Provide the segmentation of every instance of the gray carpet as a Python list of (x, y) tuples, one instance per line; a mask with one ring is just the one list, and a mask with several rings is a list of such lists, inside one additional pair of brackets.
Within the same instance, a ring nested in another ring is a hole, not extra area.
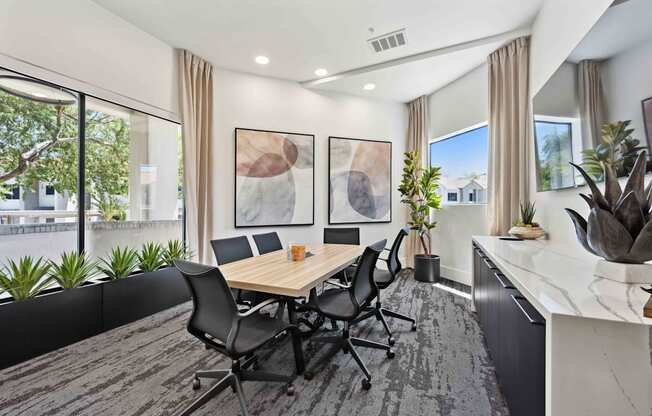
[[(388, 360), (383, 351), (358, 348), (359, 353), (373, 375), (373, 386), (369, 392), (361, 389), (362, 377), (350, 354), (340, 354), (309, 382), (300, 377), (295, 383), (297, 394), (293, 397), (285, 396), (281, 385), (270, 383), (244, 383), (244, 389), (251, 415), (348, 415), (384, 416), (389, 415), (508, 415), (497, 386), (493, 368), (485, 348), (483, 338), (468, 300), (404, 276), (384, 296), (385, 305), (417, 317), (419, 324), (418, 332), (410, 332), (408, 323), (390, 320), (396, 339), (396, 359)], [(228, 361), (207, 350), (185, 331), (185, 323), (192, 305), (188, 303), (13, 367), (0, 371), (0, 415), (94, 415), (173, 415), (197, 397), (211, 382), (205, 379), (201, 392), (194, 392), (189, 384), (194, 370), (226, 367)], [(267, 349), (260, 354), (262, 370), (287, 373), (294, 365), (289, 340), (284, 340), (274, 349)], [(238, 415), (240, 410), (236, 398), (228, 388), (195, 415)], [(374, 340), (385, 341), (381, 325), (372, 318), (352, 330), (353, 335)], [(316, 358), (330, 347), (305, 342), (306, 359)]]

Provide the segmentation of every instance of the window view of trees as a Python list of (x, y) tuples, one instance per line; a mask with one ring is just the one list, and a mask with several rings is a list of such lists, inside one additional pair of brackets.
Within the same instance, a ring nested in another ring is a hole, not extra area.
[(569, 163), (573, 161), (572, 124), (568, 122), (554, 122), (537, 120), (535, 123), (535, 131), (536, 147), (538, 162), (538, 187), (539, 191), (544, 191), (575, 186), (575, 179), (573, 170)]
[(145, 241), (165, 241), (182, 238), (182, 217), (183, 211), (181, 135), (178, 124), (98, 99), (85, 97), (86, 111), (82, 121), (85, 127), (84, 147), (85, 179), (83, 194), (79, 188), (79, 98), (76, 94), (7, 72), (0, 71), (0, 247), (0, 263), (27, 255), (57, 260), (63, 251), (78, 250), (78, 209), (82, 196), (86, 212), (84, 250), (94, 257), (102, 256), (117, 244), (139, 247)]

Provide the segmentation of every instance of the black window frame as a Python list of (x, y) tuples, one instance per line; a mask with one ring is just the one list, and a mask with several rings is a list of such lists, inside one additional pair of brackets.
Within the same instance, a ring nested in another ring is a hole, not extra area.
[[(86, 212), (85, 202), (86, 198), (85, 183), (85, 160), (86, 156), (85, 151), (86, 136), (85, 132), (86, 120), (86, 97), (102, 101), (130, 110), (173, 123), (181, 127), (181, 123), (176, 121), (119, 103), (78, 90), (40, 79), (32, 76), (6, 67), (0, 66), (0, 70), (9, 72), (16, 75), (29, 79), (37, 83), (71, 93), (77, 97), (78, 115), (78, 126), (77, 130), (78, 150), (78, 173), (77, 193), (78, 197), (77, 228), (77, 250), (80, 253), (85, 251), (85, 222)], [(186, 233), (186, 212), (185, 187), (183, 190), (182, 237), (183, 244), (187, 244)]]

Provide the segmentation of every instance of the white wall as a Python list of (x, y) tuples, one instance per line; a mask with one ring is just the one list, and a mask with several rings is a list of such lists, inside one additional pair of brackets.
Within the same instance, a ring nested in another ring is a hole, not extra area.
[[(472, 284), (471, 269), (471, 236), (476, 235), (486, 235), (488, 231), (488, 223), (485, 205), (445, 205), (442, 210), (432, 214), (438, 225), (433, 234), (433, 251), (441, 256), (441, 270), (442, 276), (468, 285)], [(488, 84), (487, 65), (484, 64), (429, 96), (430, 139), (439, 137), (488, 121)]]
[[(531, 49), (530, 64), (531, 72), (530, 93), (533, 98), (564, 61), (612, 2), (612, 0), (547, 0), (543, 5), (533, 25), (531, 39)], [(556, 249), (568, 254), (583, 257), (588, 255), (576, 240), (573, 227), (563, 208), (572, 208), (583, 214), (587, 213), (586, 205), (580, 198), (576, 189), (536, 193), (533, 197), (537, 206), (537, 219), (547, 231), (551, 246)], [(531, 163), (531, 189), (536, 189), (535, 163)]]
[(641, 141), (641, 145), (647, 145), (641, 105), (641, 101), (652, 96), (652, 73), (649, 69), (652, 65), (652, 43), (646, 42), (615, 56), (603, 63), (603, 82), (605, 93), (608, 121), (627, 120), (632, 120), (631, 127), (635, 129), (633, 136)]
[[(322, 242), (323, 228), (328, 226), (328, 136), (338, 136), (393, 141), (392, 187), (394, 191), (392, 196), (393, 222), (389, 224), (361, 224), (361, 243), (369, 243), (385, 238), (391, 242), (400, 228), (404, 225), (405, 213), (397, 189), (400, 179), (407, 123), (407, 108), (403, 103), (372, 100), (340, 94), (304, 89), (296, 83), (224, 70), (216, 68), (214, 83), (214, 168), (215, 182), (214, 202), (215, 214), (213, 238), (221, 238), (244, 234), (249, 235), (273, 230), (278, 232), (284, 245), (289, 241), (313, 244)], [(295, 132), (315, 135), (315, 226), (256, 228), (234, 228), (234, 131), (235, 127)]]
[(178, 107), (175, 56), (173, 48), (107, 11), (90, 0), (0, 0), (0, 65), (71, 88), (76, 89), (157, 115), (175, 119)]
[(579, 117), (579, 100), (577, 90), (577, 65), (567, 61), (566, 60), (558, 69), (533, 100), (533, 111), (535, 115), (541, 115), (557, 117), (564, 117), (575, 118)]

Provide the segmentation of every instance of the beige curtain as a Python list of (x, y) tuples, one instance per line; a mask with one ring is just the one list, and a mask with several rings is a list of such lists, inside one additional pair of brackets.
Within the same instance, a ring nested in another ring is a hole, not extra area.
[(212, 258), (209, 250), (212, 231), (212, 187), (213, 183), (211, 170), (213, 127), (213, 69), (211, 64), (185, 50), (178, 50), (180, 89), (180, 105), (182, 120), (185, 184), (186, 216), (186, 230), (189, 246), (197, 258), (199, 262), (210, 263)]
[[(416, 99), (408, 104), (409, 115), (407, 136), (406, 151), (418, 151), (421, 157), (421, 164), (424, 166), (427, 161), (428, 110), (427, 106), (428, 98), (424, 95)], [(406, 263), (407, 267), (414, 267), (414, 255), (424, 252), (423, 251), (416, 233), (412, 231), (406, 240)], [(406, 222), (410, 220), (409, 211), (406, 217)]]
[(582, 142), (583, 148), (594, 148), (601, 142), (601, 128), (605, 115), (604, 95), (601, 78), (601, 66), (599, 62), (588, 60), (583, 60), (578, 65), (578, 93), (580, 112), (582, 135)]
[(523, 37), (516, 40), (492, 53), (488, 58), (489, 74), (489, 194), (488, 208), (491, 235), (505, 235), (519, 214), (519, 202), (529, 199), (528, 163), (530, 135), (529, 86), (529, 37)]

